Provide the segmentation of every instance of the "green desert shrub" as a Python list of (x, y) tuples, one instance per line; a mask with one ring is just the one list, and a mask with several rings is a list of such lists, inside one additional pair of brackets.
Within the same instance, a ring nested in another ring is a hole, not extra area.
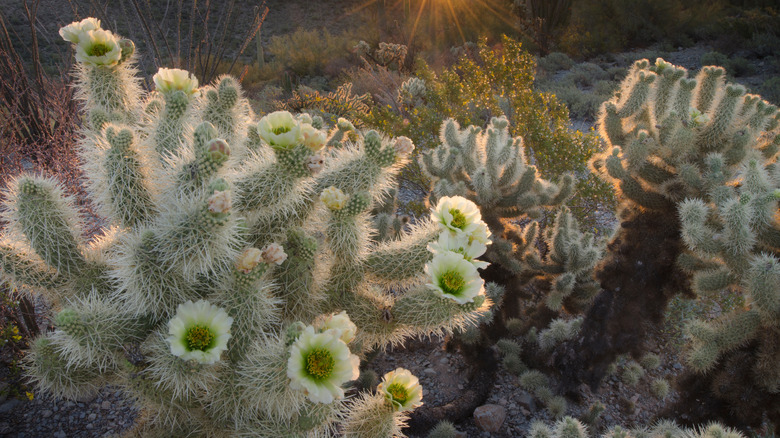
[(535, 63), (533, 56), (522, 49), (521, 43), (506, 37), (500, 49), (493, 49), (482, 40), (474, 57), (464, 56), (453, 66), (437, 73), (425, 62), (418, 59), (414, 75), (424, 81), (427, 91), (425, 104), (408, 108), (396, 108), (385, 105), (374, 105), (368, 115), (363, 119), (368, 126), (410, 137), (422, 152), (439, 145), (439, 132), (442, 119), (452, 118), (462, 125), (486, 126), (492, 117), (505, 114), (510, 122), (512, 136), (522, 136), (526, 155), (535, 163), (543, 178), (555, 178), (566, 172), (573, 172), (578, 176), (576, 201), (570, 206), (572, 211), (583, 224), (594, 225), (591, 213), (604, 206), (611, 206), (614, 198), (611, 190), (597, 178), (590, 176), (586, 164), (588, 159), (600, 147), (599, 138), (592, 133), (576, 131), (571, 128), (568, 109), (565, 104), (550, 93), (534, 90)]

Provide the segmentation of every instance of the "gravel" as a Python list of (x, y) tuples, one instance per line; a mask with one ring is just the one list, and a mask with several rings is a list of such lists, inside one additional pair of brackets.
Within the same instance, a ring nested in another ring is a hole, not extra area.
[(74, 401), (61, 399), (55, 399), (38, 393), (32, 401), (11, 399), (0, 405), (0, 436), (11, 438), (31, 438), (44, 437), (63, 438), (115, 436), (132, 427), (139, 413), (132, 400), (128, 399), (116, 387), (106, 386), (92, 399)]

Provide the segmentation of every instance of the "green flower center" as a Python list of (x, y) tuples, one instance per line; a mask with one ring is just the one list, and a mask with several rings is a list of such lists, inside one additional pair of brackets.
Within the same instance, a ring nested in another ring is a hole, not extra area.
[(466, 226), (467, 222), (466, 216), (458, 209), (453, 208), (448, 211), (452, 215), (452, 219), (450, 225), (458, 229), (462, 229)]
[(105, 44), (97, 43), (90, 46), (87, 52), (88, 56), (102, 56), (111, 51), (111, 47)]
[(393, 400), (403, 405), (408, 401), (410, 395), (406, 387), (400, 383), (393, 383), (387, 388), (387, 392), (391, 395)]
[(306, 370), (308, 374), (317, 380), (327, 379), (333, 372), (335, 365), (335, 361), (330, 351), (326, 349), (313, 349), (306, 357)]
[(465, 280), (462, 274), (456, 271), (452, 270), (446, 272), (440, 276), (440, 285), (445, 293), (453, 295), (457, 295), (465, 285)]
[(214, 335), (208, 327), (200, 325), (195, 325), (188, 330), (186, 336), (187, 345), (190, 351), (197, 350), (204, 351), (211, 345), (214, 339)]
[(272, 130), (272, 132), (276, 135), (278, 135), (286, 133), (290, 131), (292, 129), (289, 127), (285, 126), (281, 126)]

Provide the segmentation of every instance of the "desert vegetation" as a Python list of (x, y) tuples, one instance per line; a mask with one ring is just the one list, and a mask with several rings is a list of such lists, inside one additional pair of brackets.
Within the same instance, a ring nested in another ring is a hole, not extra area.
[[(0, 433), (12, 436), (133, 436), (458, 437), (770, 437), (780, 423), (780, 211), (779, 10), (770, 1), (442, 0), (299, 2), (79, 1), (50, 5), (41, 0), (23, 0), (0, 10), (0, 202), (0, 362)], [(80, 414), (95, 399), (110, 416)], [(102, 400), (123, 400), (115, 412)]]

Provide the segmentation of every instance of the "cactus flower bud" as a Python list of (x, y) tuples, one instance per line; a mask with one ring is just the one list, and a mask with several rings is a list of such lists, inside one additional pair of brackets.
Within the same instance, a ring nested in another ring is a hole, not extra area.
[(207, 199), (208, 206), (208, 210), (213, 213), (227, 213), (230, 209), (232, 205), (230, 192), (226, 190), (224, 191), (215, 191), (213, 195)]
[(415, 147), (411, 139), (405, 136), (402, 136), (397, 138), (394, 144), (394, 148), (396, 152), (396, 154), (400, 156), (407, 155), (411, 154)]
[(705, 114), (695, 108), (691, 107), (689, 111), (690, 122), (692, 126), (701, 126), (709, 122), (709, 117)]
[(320, 196), (320, 200), (331, 210), (338, 210), (342, 209), (348, 200), (348, 196), (336, 187), (332, 186), (324, 190)]
[(210, 141), (207, 146), (208, 154), (209, 158), (213, 161), (218, 162), (228, 158), (230, 154), (230, 149), (226, 141), (219, 138), (215, 138)]
[(123, 38), (119, 40), (119, 44), (121, 52), (121, 60), (124, 61), (130, 58), (134, 54), (135, 50), (135, 45), (132, 40)]
[(262, 257), (263, 261), (269, 264), (274, 263), (280, 265), (286, 260), (288, 256), (284, 251), (281, 245), (275, 243), (271, 243), (265, 247), (262, 251)]
[(307, 158), (307, 166), (313, 175), (315, 175), (321, 171), (324, 163), (324, 158), (319, 152)]
[(259, 249), (252, 247), (244, 250), (239, 257), (236, 264), (236, 269), (245, 274), (249, 274), (259, 263), (263, 261), (263, 253)]

